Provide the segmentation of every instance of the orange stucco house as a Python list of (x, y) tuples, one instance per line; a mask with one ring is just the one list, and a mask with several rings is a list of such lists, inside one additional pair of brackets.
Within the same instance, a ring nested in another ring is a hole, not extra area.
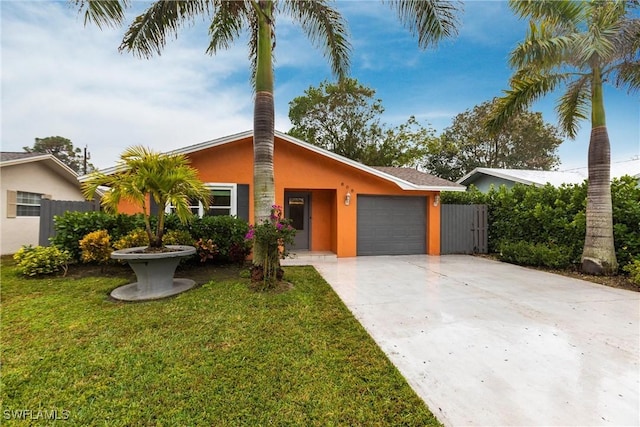
[[(440, 212), (439, 191), (465, 191), (464, 186), (410, 168), (370, 167), (276, 131), (274, 149), (276, 204), (284, 207), (285, 216), (293, 220), (294, 227), (298, 230), (294, 251), (330, 251), (341, 257), (350, 257), (359, 255), (440, 254)], [(213, 190), (214, 202), (210, 214), (232, 214), (249, 221), (253, 221), (253, 161), (252, 130), (175, 150), (167, 154), (184, 154), (190, 159), (191, 165), (199, 171), (201, 180)]]

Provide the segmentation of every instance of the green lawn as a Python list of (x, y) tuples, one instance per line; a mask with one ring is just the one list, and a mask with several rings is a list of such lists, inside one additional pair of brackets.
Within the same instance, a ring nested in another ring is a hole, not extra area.
[(102, 277), (23, 279), (9, 262), (3, 261), (1, 276), (2, 425), (28, 425), (12, 418), (22, 409), (34, 425), (51, 425), (47, 417), (68, 418), (54, 423), (60, 425), (249, 426), (272, 425), (419, 426), (440, 425), (427, 408), (326, 283), (311, 267), (290, 267), (285, 271), (294, 289), (274, 295), (249, 291), (247, 279), (223, 273), (204, 285), (173, 298), (145, 303), (123, 303), (110, 300), (107, 292), (129, 280), (122, 277)]

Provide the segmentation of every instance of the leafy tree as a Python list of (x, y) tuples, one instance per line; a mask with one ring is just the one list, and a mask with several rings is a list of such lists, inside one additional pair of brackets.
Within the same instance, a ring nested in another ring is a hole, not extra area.
[(380, 144), (371, 147), (371, 151), (368, 157), (369, 164), (380, 166), (395, 166), (418, 167), (428, 153), (432, 151), (435, 143), (437, 144), (438, 139), (433, 128), (423, 126), (414, 116), (410, 116), (406, 122), (398, 126), (385, 131), (383, 140)]
[(374, 98), (375, 90), (367, 87), (352, 78), (344, 78), (335, 83), (331, 83), (325, 80), (317, 87), (310, 86), (303, 95), (295, 98), (289, 103), (289, 117), (293, 125), (287, 134), (351, 159), (364, 162), (366, 149), (368, 145), (380, 140), (382, 136), (382, 130), (379, 117), (384, 111), (381, 100)]
[(375, 98), (375, 90), (365, 86), (353, 78), (344, 78), (335, 83), (324, 81), (317, 87), (312, 86), (308, 88), (303, 96), (296, 97), (290, 102), (289, 117), (293, 125), (288, 134), (348, 158), (373, 166), (415, 166), (426, 153), (426, 144), (434, 138), (434, 131), (421, 125), (413, 116), (405, 123), (395, 128), (388, 128), (380, 122), (380, 117), (384, 110), (381, 99)]
[[(120, 49), (133, 52), (143, 57), (149, 57), (162, 51), (169, 36), (176, 36), (182, 25), (192, 23), (195, 17), (203, 15), (210, 18), (209, 33), (210, 43), (206, 53), (215, 54), (220, 50), (229, 48), (240, 36), (242, 30), (249, 31), (249, 55), (255, 92), (254, 125), (254, 221), (257, 225), (270, 218), (271, 207), (275, 204), (275, 190), (273, 166), (274, 133), (273, 66), (273, 53), (276, 39), (275, 26), (277, 13), (285, 14), (300, 26), (311, 41), (323, 49), (330, 62), (333, 73), (341, 77), (345, 75), (349, 67), (350, 46), (347, 40), (347, 28), (342, 16), (324, 0), (299, 1), (295, 0), (177, 0), (173, 1), (156, 1), (141, 15), (134, 20), (125, 34)], [(401, 21), (418, 39), (419, 46), (425, 48), (455, 33), (457, 5), (448, 1), (438, 0), (402, 0), (389, 3), (396, 10)], [(128, 0), (70, 0), (85, 17), (85, 22), (91, 21), (100, 27), (104, 25), (120, 25), (124, 19), (124, 10), (131, 5)], [(259, 253), (254, 258), (254, 263), (263, 258)], [(261, 252), (259, 245), (254, 245), (254, 252)]]
[(33, 147), (23, 147), (24, 151), (30, 153), (44, 153), (51, 154), (57, 158), (62, 162), (78, 173), (85, 173), (94, 169), (93, 165), (89, 163), (85, 164), (85, 158), (80, 148), (74, 147), (72, 141), (66, 138), (59, 136), (52, 136), (43, 138), (36, 138)]
[[(489, 132), (485, 124), (489, 117), (496, 101), (483, 103), (456, 116), (451, 126), (445, 129), (441, 136), (441, 151), (433, 154), (435, 164), (445, 158), (449, 171), (439, 175), (445, 178), (455, 180), (477, 167), (551, 170), (560, 163), (556, 151), (562, 141), (559, 130), (555, 127), (544, 122), (541, 114), (525, 111), (511, 118), (508, 123), (496, 132)], [(424, 168), (431, 170), (435, 168), (428, 161)], [(433, 170), (435, 174), (443, 170)]]
[(616, 272), (618, 265), (615, 254), (610, 183), (610, 143), (607, 130), (602, 85), (607, 82), (634, 92), (640, 88), (640, 20), (631, 15), (640, 2), (619, 0), (582, 2), (550, 0), (524, 1), (510, 0), (510, 6), (519, 16), (530, 20), (530, 27), (524, 40), (510, 54), (510, 63), (516, 70), (510, 81), (510, 88), (499, 101), (488, 126), (495, 131), (506, 124), (509, 118), (522, 111), (535, 100), (560, 88), (565, 88), (556, 105), (561, 127), (570, 137), (575, 138), (581, 120), (591, 117), (591, 131), (588, 160), (588, 189), (586, 215), (586, 235), (581, 261), (583, 271), (593, 274), (611, 274)]

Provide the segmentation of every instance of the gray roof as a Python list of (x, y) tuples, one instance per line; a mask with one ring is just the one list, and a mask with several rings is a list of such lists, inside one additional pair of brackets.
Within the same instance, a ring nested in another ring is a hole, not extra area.
[(413, 168), (401, 167), (387, 167), (375, 166), (373, 168), (417, 185), (433, 186), (459, 188), (464, 188), (464, 186), (418, 170)]
[(0, 161), (8, 161), (22, 159), (26, 158), (40, 156), (44, 154), (42, 153), (38, 153), (16, 152), (0, 152)]

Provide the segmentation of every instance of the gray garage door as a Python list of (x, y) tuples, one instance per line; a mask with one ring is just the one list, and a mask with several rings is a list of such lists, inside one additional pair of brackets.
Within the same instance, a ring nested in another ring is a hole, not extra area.
[(358, 196), (357, 203), (357, 255), (395, 255), (422, 254), (426, 253), (426, 197), (378, 196)]

